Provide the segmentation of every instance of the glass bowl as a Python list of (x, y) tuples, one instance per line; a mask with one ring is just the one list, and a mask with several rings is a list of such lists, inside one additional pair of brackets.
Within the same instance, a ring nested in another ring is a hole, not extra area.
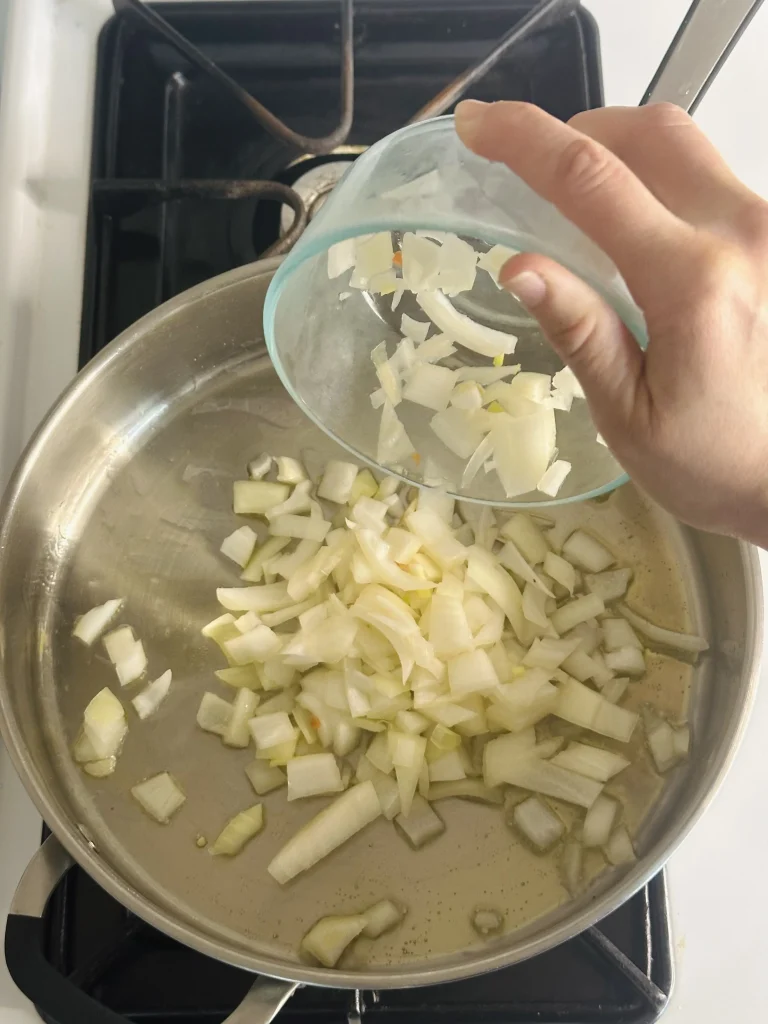
[[(570, 411), (555, 410), (557, 458), (571, 463), (571, 469), (555, 498), (536, 490), (507, 496), (495, 471), (482, 468), (470, 483), (461, 486), (466, 459), (451, 453), (430, 426), (435, 410), (403, 400), (396, 410), (416, 453), (393, 464), (376, 459), (382, 410), (374, 408), (370, 396), (380, 385), (370, 353), (384, 341), (390, 356), (399, 340), (402, 314), (423, 321), (427, 319), (412, 292), (403, 292), (394, 311), (391, 273), (367, 282), (351, 265), (350, 253), (370, 236), (386, 233), (395, 253), (409, 231), (438, 242), (451, 232), (481, 253), (473, 287), (449, 298), (456, 309), (481, 324), (519, 337), (514, 353), (505, 357), (504, 364), (519, 364), (523, 371), (553, 374), (563, 366), (535, 322), (495, 280), (503, 253), (493, 247), (547, 254), (580, 275), (612, 305), (644, 348), (646, 341), (643, 319), (613, 263), (578, 229), (506, 167), (475, 156), (457, 138), (452, 117), (443, 117), (407, 127), (379, 141), (356, 160), (276, 273), (266, 298), (264, 324), (267, 345), (277, 372), (294, 400), (313, 421), (359, 459), (417, 485), (437, 486), (462, 499), (509, 507), (549, 506), (602, 495), (628, 479), (611, 453), (598, 439), (585, 401), (575, 398)], [(490, 369), (494, 361), (458, 345), (447, 366)]]

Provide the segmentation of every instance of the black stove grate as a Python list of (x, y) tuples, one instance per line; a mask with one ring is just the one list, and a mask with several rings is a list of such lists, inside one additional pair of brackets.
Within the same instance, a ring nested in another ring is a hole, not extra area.
[[(290, 185), (306, 166), (294, 164), (301, 153), (269, 137), (241, 107), (163, 41), (123, 13), (108, 24), (101, 37), (96, 90), (92, 200), (89, 221), (80, 361), (83, 365), (122, 330), (163, 301), (198, 282), (253, 260), (278, 239), (280, 206), (253, 185), (256, 180)], [(468, 981), (425, 989), (359, 993), (313, 988), (301, 989), (280, 1015), (280, 1024), (334, 1024), (357, 1021), (382, 1024), (651, 1024), (663, 1010), (672, 985), (672, 961), (664, 878), (660, 875), (597, 928), (524, 964)], [(249, 988), (251, 976), (186, 948), (139, 921), (94, 884), (81, 869), (73, 869), (58, 888), (46, 913), (47, 955), (61, 972), (111, 1009), (140, 1024), (217, 1024), (230, 1014)], [(534, 5), (530, 0), (357, 0), (355, 28), (356, 110), (345, 159), (403, 124), (458, 74), (485, 54)], [(339, 0), (260, 0), (253, 2), (159, 3), (155, 8), (186, 37), (293, 128), (310, 136), (324, 136), (338, 122)], [(532, 100), (562, 119), (602, 102), (597, 31), (589, 15), (578, 9), (510, 52), (467, 94), (481, 99), (510, 98)]]

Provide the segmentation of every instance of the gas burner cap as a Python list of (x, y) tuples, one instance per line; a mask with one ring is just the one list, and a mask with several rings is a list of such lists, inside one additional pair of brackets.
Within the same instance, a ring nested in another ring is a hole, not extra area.
[[(311, 221), (324, 204), (330, 193), (349, 167), (354, 156), (350, 155), (346, 158), (312, 165), (293, 182), (291, 187), (300, 195), (306, 207), (309, 221)], [(282, 236), (291, 227), (294, 215), (290, 207), (284, 204), (281, 208), (280, 224)]]

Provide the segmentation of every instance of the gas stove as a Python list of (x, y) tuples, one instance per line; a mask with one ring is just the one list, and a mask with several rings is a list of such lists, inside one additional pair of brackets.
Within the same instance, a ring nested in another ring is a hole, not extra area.
[[(289, 245), (296, 208), (312, 216), (349, 162), (374, 141), (408, 121), (469, 66), (483, 59), (533, 4), (522, 0), (357, 0), (354, 32), (355, 106), (349, 135), (322, 155), (269, 135), (230, 91), (127, 10), (105, 23), (107, 0), (68, 0), (54, 18), (50, 0), (27, 0), (33, 49), (10, 54), (18, 66), (45, 53), (47, 65), (25, 77), (28, 95), (46, 88), (49, 138), (38, 145), (22, 122), (22, 104), (5, 118), (27, 144), (2, 164), (11, 177), (0, 180), (0, 221), (19, 244), (0, 279), (0, 329), (29, 339), (29, 344), (0, 366), (0, 382), (8, 398), (0, 410), (2, 477), (6, 477), (26, 436), (71, 374), (88, 360), (131, 322), (186, 287)], [(281, 1014), (281, 1022), (397, 1019), (402, 1022), (652, 1022), (664, 1010), (672, 987), (673, 961), (666, 884), (661, 875), (597, 928), (528, 963), (448, 987), (381, 993), (303, 989)], [(178, 1024), (224, 1020), (247, 989), (252, 977), (193, 952), (137, 921), (75, 868), (60, 886), (47, 911), (47, 955), (61, 972), (126, 1019)], [(154, 5), (167, 21), (295, 132), (315, 139), (333, 132), (341, 120), (342, 31), (339, 0), (198, 0)], [(569, 16), (528, 36), (465, 93), (480, 99), (530, 99), (562, 119), (602, 102), (599, 43), (591, 17), (578, 4)], [(2, 908), (35, 838), (36, 820), (16, 788), (7, 757), (0, 749), (0, 851), (12, 877), (0, 877)], [(5, 857), (10, 821), (23, 827), (23, 840)], [(23, 1005), (0, 986), (0, 1009)], [(66, 120), (71, 134), (53, 131), (57, 119)], [(3, 188), (23, 181), (24, 195)], [(47, 343), (51, 333), (61, 338), (58, 348)], [(79, 61), (78, 75), (65, 71)]]

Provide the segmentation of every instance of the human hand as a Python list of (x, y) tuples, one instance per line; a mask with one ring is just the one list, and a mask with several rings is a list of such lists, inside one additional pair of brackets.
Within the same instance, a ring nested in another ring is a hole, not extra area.
[(580, 379), (597, 428), (628, 473), (651, 496), (681, 520), (705, 530), (735, 535), (768, 548), (768, 206), (733, 175), (713, 146), (682, 110), (667, 103), (639, 108), (606, 108), (578, 114), (566, 125), (532, 105), (515, 102), (484, 104), (467, 100), (456, 108), (456, 128), (467, 147), (487, 159), (503, 162), (589, 236), (613, 259), (646, 320), (650, 342), (645, 354), (610, 306), (579, 278), (544, 256), (524, 253), (506, 262), (499, 281), (535, 315), (553, 347)]

